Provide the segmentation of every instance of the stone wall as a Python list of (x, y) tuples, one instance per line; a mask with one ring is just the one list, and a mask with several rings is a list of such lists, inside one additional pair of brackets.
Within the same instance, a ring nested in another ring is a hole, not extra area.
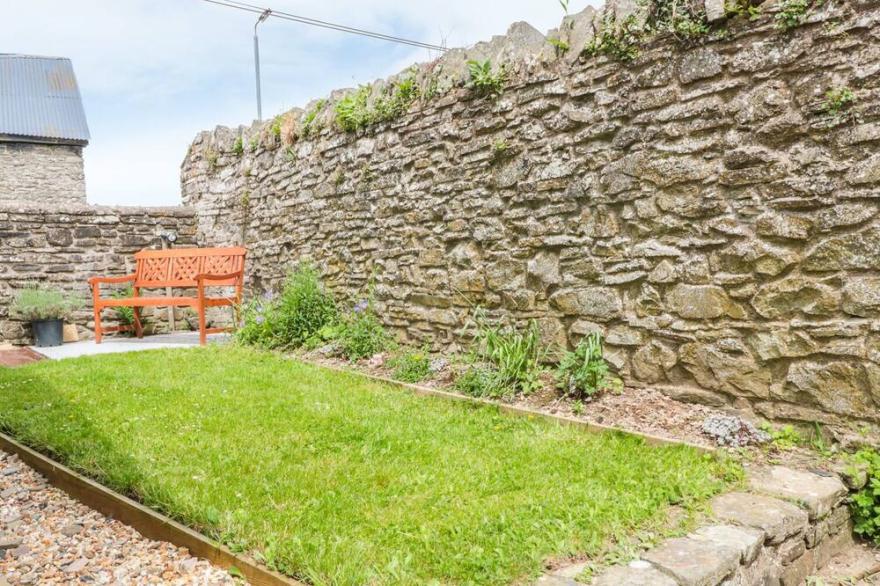
[[(93, 324), (90, 291), (87, 282), (88, 277), (96, 275), (124, 275), (134, 271), (133, 253), (143, 248), (161, 246), (159, 233), (174, 230), (179, 236), (176, 246), (195, 245), (195, 218), (192, 210), (181, 207), (157, 208), (78, 206), (26, 206), (0, 203), (0, 342), (31, 343), (28, 325), (9, 317), (9, 305), (15, 289), (36, 281), (69, 291), (84, 301), (84, 307), (73, 317), (82, 337), (90, 337)], [(145, 311), (148, 325), (160, 327), (167, 310)], [(108, 325), (113, 322), (113, 312), (107, 311)]]
[[(197, 136), (182, 167), (183, 199), (197, 209), (199, 238), (211, 244), (243, 243), (249, 248), (248, 283), (257, 291), (277, 286), (287, 270), (303, 257), (317, 261), (329, 283), (342, 295), (362, 296), (371, 278), (381, 318), (409, 342), (453, 346), (474, 303), (514, 320), (538, 319), (548, 340), (570, 346), (595, 329), (605, 334), (609, 358), (629, 385), (651, 385), (679, 398), (752, 410), (766, 417), (841, 426), (848, 421), (870, 426), (880, 422), (880, 157), (880, 11), (875, 3), (825, 4), (808, 14), (804, 25), (786, 33), (777, 29), (771, 5), (755, 23), (738, 17), (691, 47), (663, 37), (643, 46), (637, 59), (623, 64), (605, 57), (556, 58), (542, 35), (520, 23), (505, 37), (419, 69), (438, 71), (450, 88), (414, 105), (405, 116), (353, 134), (331, 128), (332, 107), (322, 109), (308, 134), (302, 111), (263, 126), (218, 129)], [(510, 59), (508, 85), (498, 99), (485, 98), (462, 86), (449, 64), (474, 54)], [(568, 19), (562, 30), (571, 42), (586, 43), (584, 20), (595, 24), (594, 11)], [(836, 112), (825, 98), (829, 89), (851, 89), (854, 99)]]
[(85, 181), (81, 146), (7, 142), (0, 142), (0, 203), (82, 204), (86, 203)]

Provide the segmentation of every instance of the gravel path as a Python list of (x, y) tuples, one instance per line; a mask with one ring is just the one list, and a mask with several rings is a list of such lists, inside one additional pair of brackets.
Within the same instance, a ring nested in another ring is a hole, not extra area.
[(0, 451), (0, 586), (24, 584), (43, 585), (101, 584), (138, 585), (154, 584), (189, 585), (233, 585), (237, 583), (226, 572), (212, 566), (206, 561), (190, 556), (185, 548), (178, 548), (172, 544), (146, 539), (131, 527), (110, 519), (74, 500), (61, 491), (48, 485), (43, 477), (25, 465), (15, 456)]

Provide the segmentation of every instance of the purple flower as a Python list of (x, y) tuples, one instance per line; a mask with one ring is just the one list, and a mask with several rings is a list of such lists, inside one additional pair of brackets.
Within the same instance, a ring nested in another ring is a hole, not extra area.
[(367, 310), (369, 304), (367, 300), (361, 300), (355, 305), (353, 309), (355, 313), (361, 313)]
[(265, 317), (261, 315), (257, 315), (259, 316), (256, 316), (255, 321), (257, 324), (263, 324), (265, 321)]
[(270, 302), (274, 299), (274, 292), (270, 290), (268, 290), (264, 292), (262, 296), (265, 301)]

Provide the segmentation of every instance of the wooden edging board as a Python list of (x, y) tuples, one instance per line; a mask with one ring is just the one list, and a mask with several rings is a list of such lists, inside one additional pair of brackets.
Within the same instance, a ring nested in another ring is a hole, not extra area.
[(406, 383), (389, 378), (363, 372), (357, 369), (325, 364), (301, 358), (293, 355), (292, 358), (302, 363), (343, 373), (357, 375), (420, 395), (437, 397), (474, 404), (493, 406), (504, 412), (518, 416), (542, 418), (549, 421), (581, 428), (594, 433), (615, 432), (642, 438), (650, 445), (686, 446), (704, 453), (716, 453), (716, 448), (690, 442), (668, 438), (607, 425), (599, 424), (565, 416), (550, 414), (531, 408), (506, 404), (489, 399), (479, 398), (416, 384)]
[(187, 548), (191, 555), (205, 559), (217, 566), (226, 570), (234, 568), (253, 586), (303, 586), (302, 583), (267, 568), (250, 557), (236, 554), (226, 547), (183, 525), (129, 498), (119, 494), (24, 445), (5, 434), (0, 433), (0, 450), (15, 454), (26, 464), (44, 476), (49, 483), (63, 491), (73, 498), (109, 517), (135, 528), (144, 536), (150, 539), (170, 542), (176, 546)]

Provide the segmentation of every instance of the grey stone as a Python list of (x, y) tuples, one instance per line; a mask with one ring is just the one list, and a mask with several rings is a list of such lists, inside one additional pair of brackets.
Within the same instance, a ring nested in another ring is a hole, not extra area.
[(823, 476), (805, 471), (792, 469), (780, 466), (772, 466), (751, 470), (748, 477), (750, 487), (757, 492), (771, 496), (792, 500), (800, 504), (806, 508), (811, 520), (823, 518), (846, 496), (848, 491), (844, 485), (835, 475)]
[(22, 544), (22, 540), (14, 536), (0, 534), (0, 554), (4, 553), (8, 550), (12, 550), (18, 547)]
[(801, 313), (812, 316), (826, 316), (835, 312), (840, 305), (840, 293), (829, 285), (799, 276), (793, 276), (761, 286), (750, 303), (758, 314), (768, 319), (790, 318)]
[(67, 525), (60, 530), (60, 533), (68, 537), (72, 537), (82, 532), (84, 527), (78, 523), (72, 523)]
[(744, 564), (750, 564), (755, 560), (763, 545), (765, 537), (763, 530), (754, 528), (725, 525), (713, 525), (699, 528), (691, 537), (695, 539), (704, 539), (720, 546), (733, 548), (739, 551), (741, 555), (740, 562)]
[(843, 287), (843, 297), (841, 307), (847, 314), (863, 317), (880, 317), (880, 277), (854, 277), (847, 279)]
[(609, 568), (593, 579), (591, 586), (677, 586), (678, 582), (669, 576), (664, 574), (649, 564), (637, 562), (628, 566), (617, 566)]
[(817, 362), (809, 361), (799, 361), (790, 366), (780, 396), (789, 400), (793, 400), (799, 397), (802, 403), (807, 396), (815, 404), (832, 413), (857, 416), (875, 409), (873, 395), (875, 391), (876, 375), (870, 364), (844, 361)]
[(549, 298), (552, 304), (566, 315), (580, 315), (603, 321), (611, 319), (618, 316), (622, 309), (622, 303), (618, 293), (615, 289), (608, 287), (590, 287), (582, 289), (558, 291)]
[(722, 57), (712, 49), (704, 48), (698, 48), (691, 51), (686, 52), (679, 63), (679, 79), (684, 84), (688, 84), (698, 80), (713, 77), (721, 73), (722, 67)]
[(669, 309), (682, 317), (690, 319), (712, 319), (733, 313), (737, 315), (734, 305), (721, 287), (706, 285), (699, 285), (677, 284), (671, 289), (666, 298)]
[(709, 23), (716, 23), (726, 19), (726, 9), (723, 0), (704, 0), (704, 7), (706, 18)]
[(847, 182), (854, 185), (870, 184), (880, 182), (880, 154), (875, 154), (852, 167), (847, 175)]
[(739, 564), (742, 554), (738, 546), (701, 538), (697, 539), (688, 537), (669, 539), (642, 556), (665, 573), (674, 577), (681, 586), (716, 586), (726, 577), (732, 574)]
[(739, 492), (734, 492), (721, 495), (713, 499), (710, 504), (713, 514), (719, 519), (725, 522), (763, 530), (769, 543), (780, 543), (789, 537), (804, 532), (808, 522), (808, 514), (795, 505), (771, 497)]

